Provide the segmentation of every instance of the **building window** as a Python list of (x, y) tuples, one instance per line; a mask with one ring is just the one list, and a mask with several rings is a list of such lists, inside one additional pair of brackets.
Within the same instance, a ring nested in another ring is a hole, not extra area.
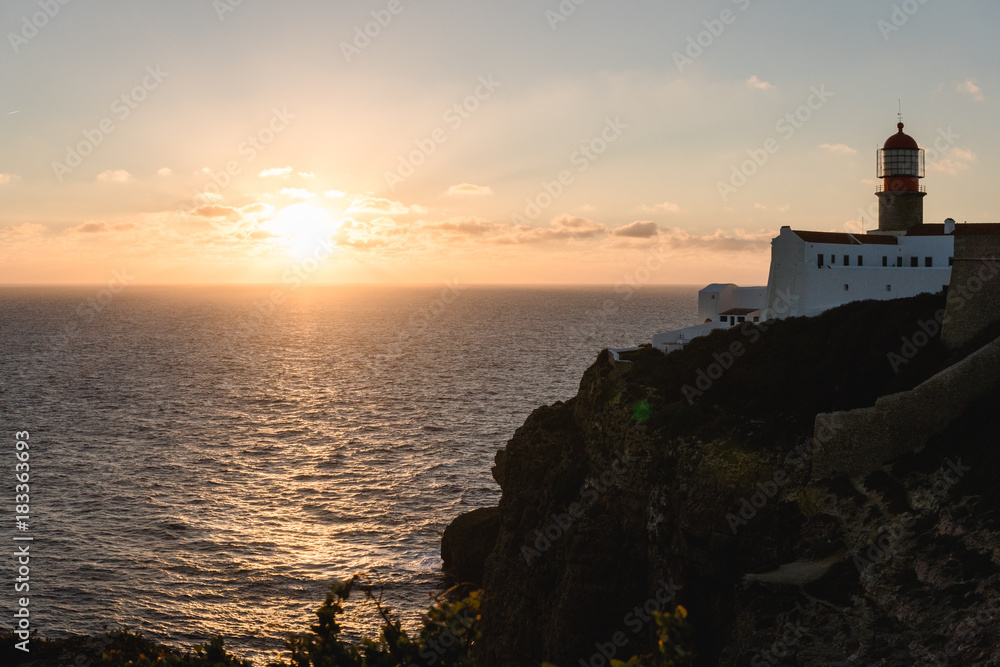
[(891, 288), (892, 288), (891, 284), (887, 285), (886, 286), (886, 290), (887, 292), (891, 292)]
[(919, 263), (919, 259), (916, 257), (911, 257), (910, 260), (910, 266), (911, 268), (918, 267)]
[(849, 291), (849, 286), (848, 284), (844, 284), (844, 291)]
[(931, 257), (925, 257), (925, 267), (933, 267), (933, 258)]
[(949, 257), (949, 264), (948, 262), (949, 267), (952, 267), (954, 264), (954, 259), (953, 257)]
[(756, 323), (757, 323), (760, 321), (760, 317), (758, 316), (754, 316), (753, 318), (753, 322)]
[(824, 254), (821, 253), (817, 255), (817, 267), (819, 268), (823, 268), (824, 266)]
[(849, 266), (849, 255), (844, 255), (844, 266)]
[(896, 267), (903, 267), (903, 257), (899, 256), (896, 261)]
[(836, 258), (835, 254), (831, 254), (830, 259), (830, 263), (831, 265), (835, 265), (836, 263)]
[(863, 257), (862, 255), (858, 255), (857, 258), (857, 266), (863, 266)]
[(737, 323), (741, 323), (745, 322), (745, 316), (741, 316), (737, 317)]
[(882, 260), (882, 265), (883, 267), (887, 267), (888, 265), (888, 258), (887, 256), (883, 256)]

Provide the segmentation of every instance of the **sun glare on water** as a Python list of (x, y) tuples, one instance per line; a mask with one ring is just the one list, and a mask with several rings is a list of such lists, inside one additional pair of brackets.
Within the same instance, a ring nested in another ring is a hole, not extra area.
[(303, 203), (289, 206), (279, 211), (275, 217), (265, 225), (266, 230), (278, 236), (278, 240), (290, 257), (300, 259), (312, 256), (329, 254), (333, 244), (332, 236), (340, 226), (328, 210)]

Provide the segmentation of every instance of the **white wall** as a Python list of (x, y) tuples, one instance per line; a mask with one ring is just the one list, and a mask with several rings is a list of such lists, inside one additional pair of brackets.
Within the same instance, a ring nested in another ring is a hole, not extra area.
[[(802, 315), (811, 316), (845, 303), (866, 299), (883, 300), (913, 296), (925, 292), (937, 293), (950, 283), (951, 270), (948, 264), (953, 252), (954, 239), (950, 236), (934, 237), (898, 237), (898, 245), (806, 243), (788, 228), (784, 228), (772, 242), (772, 258), (764, 319)], [(933, 268), (925, 268), (925, 257), (933, 257)], [(910, 257), (918, 257), (918, 267), (910, 268)], [(824, 266), (819, 269), (817, 257), (821, 252), (824, 256)], [(903, 268), (895, 267), (897, 257), (903, 257)], [(888, 267), (882, 267), (883, 256), (888, 258)], [(849, 265), (844, 265), (844, 254), (849, 256)], [(858, 266), (858, 255), (863, 257), (863, 266)], [(792, 304), (787, 308), (780, 307), (788, 301)], [(831, 255), (835, 256), (835, 262), (831, 263)]]

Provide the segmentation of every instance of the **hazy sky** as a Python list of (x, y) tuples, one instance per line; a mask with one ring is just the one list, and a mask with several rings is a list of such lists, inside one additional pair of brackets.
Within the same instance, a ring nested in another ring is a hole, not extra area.
[(843, 0), (836, 2), (737, 0), (655, 2), (651, 0), (380, 0), (345, 2), (238, 0), (6, 0), (0, 7), (3, 101), (0, 111), (0, 283), (103, 283), (123, 269), (139, 283), (206, 282), (281, 282), (292, 270), (307, 282), (615, 283), (636, 274), (657, 283), (766, 282), (770, 239), (782, 225), (819, 230), (855, 230), (874, 221), (875, 149), (894, 131), (899, 98), (907, 130), (928, 152), (926, 220), (994, 221), (1000, 218), (994, 199), (1000, 140), (997, 108), (1000, 5), (993, 0)]

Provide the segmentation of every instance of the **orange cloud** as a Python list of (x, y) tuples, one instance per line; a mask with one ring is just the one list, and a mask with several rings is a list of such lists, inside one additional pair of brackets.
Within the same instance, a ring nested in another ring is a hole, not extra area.
[(471, 195), (475, 196), (492, 195), (493, 191), (490, 187), (477, 185), (468, 183), (462, 183), (457, 185), (453, 185), (448, 188), (446, 194), (451, 196), (458, 195)]
[(659, 235), (659, 228), (654, 222), (648, 221), (637, 221), (615, 229), (611, 231), (612, 236), (632, 238), (650, 238)]

